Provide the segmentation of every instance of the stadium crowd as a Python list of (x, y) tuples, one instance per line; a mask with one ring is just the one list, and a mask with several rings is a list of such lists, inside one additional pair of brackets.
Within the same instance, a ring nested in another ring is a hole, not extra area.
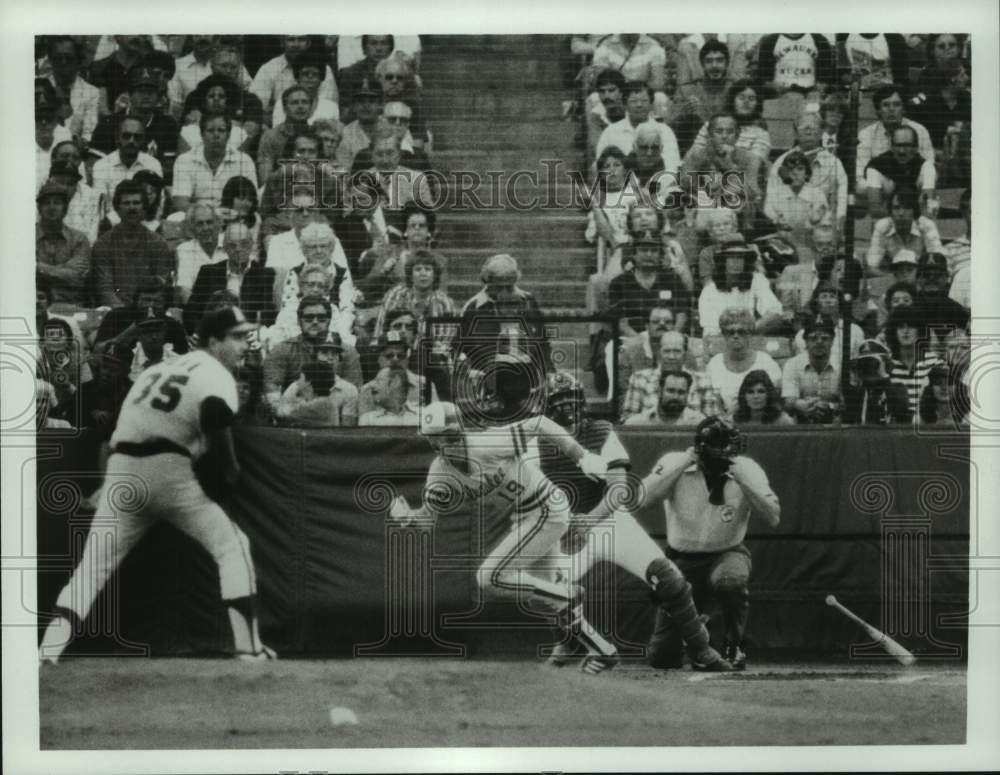
[[(542, 303), (504, 244), (481, 267), (482, 289), (468, 300), (449, 295), (446, 261), (434, 248), (441, 177), (421, 174), (433, 170), (433, 139), (420, 70), (420, 39), (400, 36), (53, 36), (38, 38), (35, 85), (37, 326), (41, 354), (37, 385), (38, 415), (46, 427), (97, 427), (110, 434), (125, 394), (145, 367), (187, 352), (205, 311), (237, 303), (259, 327), (239, 379), (242, 422), (311, 427), (416, 426), (419, 406), (438, 399), (489, 403), (493, 385), (486, 366), (500, 341), (521, 342), (541, 375), (552, 363)], [(630, 426), (692, 425), (720, 413), (741, 424), (967, 423), (970, 305), (970, 50), (964, 36), (876, 34), (668, 35), (629, 34), (572, 36), (565, 58), (577, 77), (564, 112), (577, 117), (596, 183), (585, 236), (596, 246), (595, 270), (577, 307), (618, 320), (618, 337), (609, 326), (594, 325), (587, 365), (612, 414)], [(784, 144), (771, 138), (778, 125), (763, 116), (765, 102), (780, 103), (795, 136)], [(964, 219), (965, 233), (943, 241), (937, 223), (946, 212)], [(875, 119), (862, 127), (850, 96), (853, 90)]]

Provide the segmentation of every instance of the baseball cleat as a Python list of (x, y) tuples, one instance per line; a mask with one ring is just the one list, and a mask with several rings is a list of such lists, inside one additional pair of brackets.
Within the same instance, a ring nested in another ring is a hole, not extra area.
[(584, 658), (580, 668), (582, 672), (589, 674), (594, 675), (613, 669), (620, 661), (619, 657), (616, 653), (611, 655), (595, 654), (590, 654)]
[(747, 655), (740, 646), (733, 644), (729, 644), (725, 650), (725, 657), (732, 665), (734, 671), (742, 671), (746, 669)]
[(586, 647), (576, 639), (574, 638), (568, 642), (557, 644), (553, 649), (550, 656), (545, 660), (547, 665), (555, 667), (562, 667), (574, 660), (586, 655), (587, 651)]
[(731, 672), (735, 669), (731, 663), (725, 659), (713, 648), (709, 646), (706, 650), (691, 660), (691, 665), (693, 670), (707, 672)]
[(261, 662), (273, 660), (277, 660), (278, 656), (276, 652), (266, 645), (262, 645), (261, 650), (255, 653), (245, 652), (237, 652), (234, 656), (237, 660), (248, 662)]

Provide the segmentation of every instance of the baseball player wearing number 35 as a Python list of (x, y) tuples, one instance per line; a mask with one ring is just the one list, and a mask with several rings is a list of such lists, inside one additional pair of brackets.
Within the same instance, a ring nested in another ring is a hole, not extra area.
[(236, 657), (251, 661), (271, 659), (277, 655), (260, 641), (256, 611), (256, 582), (248, 538), (202, 488), (192, 466), (209, 451), (221, 459), (220, 470), (231, 487), (239, 476), (230, 427), (238, 407), (237, 387), (232, 373), (245, 357), (248, 348), (247, 333), (255, 328), (236, 306), (208, 312), (198, 326), (199, 349), (178, 358), (147, 369), (127, 394), (111, 443), (108, 473), (99, 498), (98, 517), (116, 517), (113, 536), (96, 526), (90, 530), (81, 561), (56, 601), (56, 617), (48, 626), (39, 649), (41, 662), (56, 663), (71, 640), (75, 628), (86, 618), (98, 594), (124, 558), (158, 520), (166, 521), (201, 544), (212, 556), (218, 567), (222, 598), (228, 610)]

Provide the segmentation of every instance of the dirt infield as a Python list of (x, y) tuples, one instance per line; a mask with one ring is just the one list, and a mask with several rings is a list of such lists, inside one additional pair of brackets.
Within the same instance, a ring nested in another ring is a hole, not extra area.
[[(555, 669), (534, 662), (409, 659), (297, 660), (252, 664), (219, 659), (126, 659), (78, 658), (42, 670), (40, 683), (41, 749), (322, 748), (488, 746), (587, 746), (957, 744), (964, 742), (966, 723), (966, 674), (962, 664), (920, 664), (908, 670), (889, 663), (759, 663), (743, 674), (711, 675), (681, 671), (663, 672), (629, 664), (594, 678), (571, 667)], [(358, 725), (332, 726), (329, 710), (337, 706), (349, 708), (357, 715)]]

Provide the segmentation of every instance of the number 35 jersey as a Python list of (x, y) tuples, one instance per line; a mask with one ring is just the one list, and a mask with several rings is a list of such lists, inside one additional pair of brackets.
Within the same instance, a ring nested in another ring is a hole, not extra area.
[(206, 398), (215, 397), (221, 399), (234, 415), (238, 409), (238, 395), (235, 381), (231, 373), (215, 358), (205, 350), (196, 350), (178, 358), (152, 366), (143, 371), (126, 396), (111, 442), (111, 447), (123, 442), (142, 443), (157, 439), (167, 439), (185, 448), (190, 452), (192, 460), (197, 460), (207, 450), (207, 439), (201, 425), (202, 405)]

